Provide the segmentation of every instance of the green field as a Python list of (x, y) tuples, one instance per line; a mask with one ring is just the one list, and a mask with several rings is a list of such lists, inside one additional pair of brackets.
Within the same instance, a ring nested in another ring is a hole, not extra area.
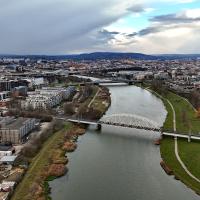
[[(200, 183), (199, 183), (188, 175), (181, 166), (176, 158), (174, 150), (174, 139), (172, 138), (165, 137), (162, 141), (160, 151), (161, 149), (161, 156), (162, 158), (169, 167), (171, 169), (172, 169), (174, 174), (176, 178), (181, 180), (185, 184), (196, 192), (200, 194)], [(188, 143), (186, 139), (179, 139), (178, 142), (179, 150), (179, 154), (182, 160), (185, 164), (192, 174), (199, 178), (200, 178), (200, 143), (192, 142), (193, 143)]]
[(166, 99), (168, 99), (172, 104), (175, 110), (176, 116), (176, 124), (177, 132), (180, 133), (188, 134), (191, 131), (192, 134), (199, 134), (200, 132), (200, 118), (198, 118), (196, 117), (196, 113), (192, 105), (183, 98), (171, 92), (168, 92), (164, 97), (158, 96), (155, 92), (151, 91), (159, 98), (161, 98), (168, 112), (166, 120), (163, 125), (164, 131), (171, 132), (173, 132), (173, 113), (171, 107)]
[(200, 179), (200, 141), (195, 140), (190, 143), (187, 142), (187, 140), (179, 139), (178, 142), (179, 150), (179, 154), (182, 160), (185, 164), (188, 169), (193, 175), (199, 179)]
[[(172, 104), (175, 110), (176, 116), (176, 122), (177, 132), (188, 134), (190, 129), (186, 123), (183, 119), (182, 114), (183, 116), (183, 109), (187, 113), (186, 117), (187, 117), (186, 121), (188, 120), (191, 124), (192, 133), (198, 133), (200, 130), (200, 120), (196, 117), (195, 112), (191, 104), (189, 103), (183, 98), (173, 93), (169, 92), (164, 98), (160, 97), (156, 94), (160, 98), (162, 98), (164, 104), (168, 112), (166, 120), (163, 126), (164, 131), (173, 131), (173, 112), (171, 107), (166, 99), (167, 98)], [(176, 158), (175, 154), (174, 139), (172, 138), (164, 137), (162, 141), (160, 150), (162, 158), (169, 167), (173, 170), (175, 177), (183, 182), (189, 187), (195, 191), (200, 194), (200, 183), (195, 180), (188, 175), (182, 167)], [(191, 143), (188, 143), (187, 139), (180, 139), (179, 137), (178, 142), (179, 156), (186, 166), (189, 171), (196, 177), (200, 179), (200, 142), (196, 141), (192, 141)]]
[(193, 108), (191, 104), (189, 103), (183, 98), (173, 93), (169, 92), (166, 96), (167, 99), (171, 102), (174, 107), (176, 114), (176, 120), (177, 132), (184, 133), (188, 134), (191, 128), (191, 132), (195, 134), (196, 132), (196, 134), (200, 132), (200, 119), (196, 117), (196, 113)]

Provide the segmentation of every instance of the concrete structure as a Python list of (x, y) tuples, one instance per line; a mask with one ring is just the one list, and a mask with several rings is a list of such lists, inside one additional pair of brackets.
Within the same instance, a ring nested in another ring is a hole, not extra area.
[(15, 148), (13, 146), (7, 145), (8, 146), (4, 145), (0, 145), (0, 158), (4, 156), (10, 156), (15, 152)]
[(5, 118), (0, 118), (1, 119), (0, 124), (1, 128), (0, 129), (0, 142), (10, 142), (14, 144), (18, 144), (23, 142), (26, 140), (26, 136), (35, 128), (36, 120), (37, 119), (31, 118), (25, 118), (19, 117), (21, 118), (7, 117), (3, 117)]
[(28, 88), (25, 86), (18, 86), (20, 87), (16, 87), (12, 89), (12, 96), (16, 97), (19, 96), (26, 96), (27, 94)]
[(0, 163), (11, 165), (13, 164), (17, 157), (18, 156), (4, 156), (0, 159)]

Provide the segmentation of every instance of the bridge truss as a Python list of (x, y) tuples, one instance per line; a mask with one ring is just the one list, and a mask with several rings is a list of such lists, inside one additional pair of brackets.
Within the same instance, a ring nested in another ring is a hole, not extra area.
[(111, 115), (107, 115), (101, 118), (99, 121), (101, 124), (105, 124), (117, 126), (127, 127), (141, 129), (156, 131), (160, 131), (160, 126), (155, 122), (147, 118), (136, 115), (130, 114), (115, 114)]

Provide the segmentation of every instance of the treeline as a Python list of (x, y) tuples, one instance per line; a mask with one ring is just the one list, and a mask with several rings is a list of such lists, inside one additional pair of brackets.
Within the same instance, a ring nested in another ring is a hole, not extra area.
[(166, 96), (168, 93), (168, 88), (164, 85), (163, 81), (159, 80), (153, 80), (151, 85), (152, 89), (158, 93), (163, 96)]
[(58, 120), (53, 120), (49, 125), (48, 127), (43, 130), (40, 134), (30, 139), (28, 143), (22, 149), (20, 154), (15, 162), (16, 167), (17, 166), (21, 165), (25, 165), (29, 164), (29, 163), (34, 156), (36, 156), (36, 155), (42, 147), (45, 141), (54, 133), (62, 129), (64, 126), (63, 122), (62, 122)]
[(9, 110), (9, 116), (21, 117), (30, 118), (34, 118), (38, 119), (42, 122), (51, 122), (53, 118), (52, 116), (46, 113), (39, 111), (25, 111), (13, 110)]

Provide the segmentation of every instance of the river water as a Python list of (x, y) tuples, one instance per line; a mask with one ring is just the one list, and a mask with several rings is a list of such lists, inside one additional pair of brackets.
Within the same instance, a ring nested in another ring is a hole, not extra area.
[[(68, 174), (49, 183), (52, 189), (51, 196), (53, 200), (195, 200), (200, 199), (195, 193), (179, 181), (176, 180), (171, 176), (166, 175), (159, 164), (161, 159), (159, 147), (153, 144), (154, 140), (160, 136), (155, 132), (132, 129), (109, 126), (103, 126), (101, 133), (96, 132), (94, 127), (89, 127), (85, 135), (79, 138), (77, 150), (68, 156), (70, 161), (68, 165), (69, 170)], [(161, 101), (146, 90), (133, 86), (119, 86), (110, 88), (112, 103), (106, 115), (124, 113), (130, 113), (146, 117), (160, 124), (164, 122), (166, 115), (165, 109)]]

